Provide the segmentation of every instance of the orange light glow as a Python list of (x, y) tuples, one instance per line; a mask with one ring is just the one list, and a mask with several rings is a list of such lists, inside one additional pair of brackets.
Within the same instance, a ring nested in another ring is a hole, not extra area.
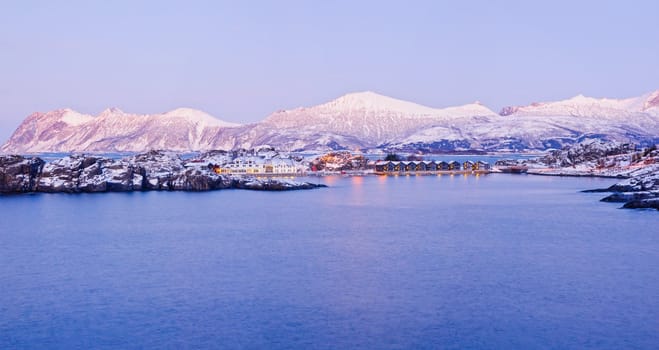
[(333, 176), (327, 176), (324, 178), (326, 183), (329, 185), (332, 185), (336, 183), (339, 177), (331, 175)]

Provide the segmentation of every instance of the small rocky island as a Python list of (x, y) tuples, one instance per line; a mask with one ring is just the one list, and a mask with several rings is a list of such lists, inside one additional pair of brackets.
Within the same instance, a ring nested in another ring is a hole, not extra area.
[(623, 180), (605, 189), (587, 190), (583, 192), (606, 192), (612, 194), (600, 200), (606, 202), (615, 202), (624, 203), (622, 207), (636, 209), (653, 208), (659, 210), (659, 151), (655, 145), (639, 149), (633, 145), (589, 139), (566, 148), (552, 152), (540, 159), (539, 163), (549, 167), (544, 169), (534, 169), (537, 174), (547, 175), (588, 176), (615, 177)]
[(533, 159), (517, 160), (507, 160), (496, 163), (508, 166), (524, 167), (531, 175), (600, 177), (617, 178), (622, 180), (607, 188), (586, 190), (582, 192), (604, 192), (612, 194), (601, 200), (605, 202), (615, 202), (624, 203), (622, 208), (630, 208), (637, 209), (650, 208), (659, 209), (659, 151), (656, 144), (645, 147), (593, 138), (587, 138), (575, 144), (561, 149), (552, 151), (541, 157)]
[(587, 190), (583, 192), (610, 192), (612, 194), (600, 200), (606, 202), (615, 202), (624, 203), (623, 208), (640, 209), (655, 209), (659, 210), (659, 166), (647, 168), (630, 178), (617, 183), (607, 188), (602, 189)]
[(623, 180), (605, 189), (586, 190), (582, 192), (607, 192), (612, 194), (600, 200), (604, 202), (613, 202), (624, 203), (622, 208), (639, 209), (659, 209), (659, 151), (655, 145), (643, 148), (637, 148), (632, 145), (591, 139), (551, 153), (540, 159), (541, 163), (553, 165), (549, 170), (541, 169), (537, 173), (547, 175), (554, 174), (572, 176), (594, 176), (622, 178)]
[(12, 194), (37, 192), (48, 193), (82, 193), (148, 191), (206, 191), (224, 189), (241, 189), (271, 191), (310, 189), (322, 187), (326, 185), (280, 179), (219, 174), (201, 158), (194, 162), (187, 162), (175, 153), (159, 151), (151, 151), (121, 159), (116, 159), (91, 155), (72, 155), (49, 162), (37, 157), (25, 157), (16, 155), (0, 156), (0, 194)]

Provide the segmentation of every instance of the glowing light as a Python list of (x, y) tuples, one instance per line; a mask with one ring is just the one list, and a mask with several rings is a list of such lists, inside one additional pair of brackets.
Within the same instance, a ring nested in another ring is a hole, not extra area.
[(337, 182), (338, 178), (339, 177), (335, 176), (331, 175), (333, 176), (326, 176), (325, 178), (325, 182), (329, 185), (331, 185)]

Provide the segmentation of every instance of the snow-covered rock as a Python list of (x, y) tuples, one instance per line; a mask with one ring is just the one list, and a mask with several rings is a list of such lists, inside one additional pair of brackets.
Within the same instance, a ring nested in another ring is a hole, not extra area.
[(287, 179), (260, 179), (254, 178), (232, 177), (232, 187), (234, 188), (263, 191), (281, 191), (305, 189), (312, 189), (316, 188), (327, 187), (326, 185), (295, 181)]
[(659, 166), (655, 166), (641, 174), (617, 183), (606, 189), (593, 190), (597, 192), (612, 192), (614, 193), (602, 199), (602, 201), (613, 202), (624, 202), (623, 208), (653, 208), (659, 210)]
[(571, 146), (560, 150), (552, 151), (548, 154), (540, 159), (541, 162), (552, 167), (565, 167), (588, 163), (592, 166), (595, 166), (594, 162), (597, 162), (609, 156), (629, 153), (633, 150), (631, 145), (621, 143), (613, 141), (609, 142), (596, 138), (586, 139)]
[(528, 172), (532, 174), (568, 176), (601, 176), (626, 178), (608, 188), (587, 190), (583, 192), (609, 192), (613, 193), (601, 200), (605, 202), (618, 202), (625, 203), (623, 208), (652, 208), (659, 209), (659, 152), (656, 145), (639, 151), (615, 142), (606, 143), (596, 139), (583, 141), (575, 145), (559, 151), (555, 151), (544, 157), (530, 162), (532, 167)]
[(79, 155), (72, 155), (46, 163), (38, 158), (26, 158), (19, 156), (0, 156), (0, 193), (55, 192), (75, 193), (86, 192), (115, 192), (163, 190), (174, 191), (203, 191), (230, 188), (240, 188), (258, 190), (287, 190), (316, 188), (323, 186), (304, 182), (295, 182), (277, 179), (257, 179), (249, 177), (225, 176), (215, 173), (211, 167), (201, 165), (187, 166), (178, 154), (159, 151), (152, 151), (119, 160), (102, 157)]
[(342, 151), (340, 152), (331, 152), (315, 158), (311, 161), (310, 166), (313, 171), (341, 171), (364, 170), (368, 167), (368, 159), (364, 156), (360, 154), (355, 155), (348, 151)]
[(38, 158), (26, 158), (14, 155), (10, 156), (0, 157), (0, 193), (14, 193), (31, 192), (35, 190), (38, 179), (44, 165), (44, 161)]

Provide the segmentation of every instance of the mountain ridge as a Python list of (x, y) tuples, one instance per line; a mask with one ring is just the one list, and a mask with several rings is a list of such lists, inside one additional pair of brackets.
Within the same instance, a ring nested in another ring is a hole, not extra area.
[(98, 152), (123, 151), (143, 151), (151, 149), (165, 149), (177, 151), (191, 151), (234, 148), (248, 148), (266, 144), (288, 150), (312, 150), (371, 148), (387, 148), (428, 151), (483, 150), (535, 150), (560, 147), (586, 135), (597, 137), (638, 142), (652, 142), (659, 137), (659, 90), (636, 97), (621, 99), (599, 99), (580, 95), (564, 100), (505, 107), (498, 114), (478, 102), (455, 107), (435, 108), (386, 96), (370, 91), (350, 93), (316, 106), (302, 107), (274, 112), (261, 121), (243, 125), (224, 121), (200, 110), (184, 107), (158, 114), (130, 114), (112, 106), (93, 116), (65, 108), (43, 113), (38, 111), (28, 116), (0, 149), (6, 153), (93, 151)]
[(620, 116), (621, 112), (627, 113), (642, 113), (653, 109), (659, 106), (659, 89), (658, 90), (641, 95), (642, 96), (621, 99), (601, 98), (588, 97), (580, 94), (565, 100), (546, 102), (537, 102), (522, 106), (509, 106), (503, 108), (500, 114), (506, 116), (517, 114), (518, 115), (523, 114), (528, 115), (533, 114), (537, 116), (542, 115), (558, 115), (591, 114), (598, 112), (607, 116), (612, 117)]

